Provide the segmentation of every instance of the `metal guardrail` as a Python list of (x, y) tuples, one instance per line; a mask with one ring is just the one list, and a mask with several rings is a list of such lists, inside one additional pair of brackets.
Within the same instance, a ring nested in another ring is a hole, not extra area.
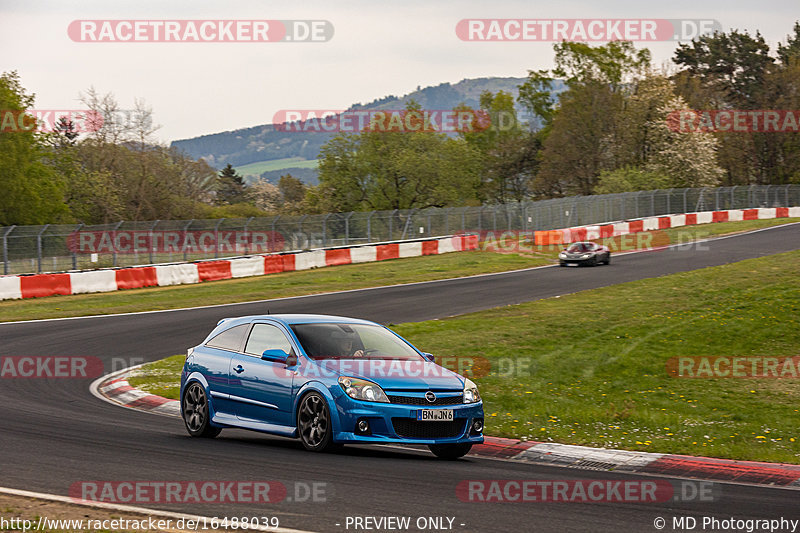
[(18, 274), (128, 266), (179, 261), (203, 260), (249, 254), (438, 236), (462, 232), (486, 230), (546, 230), (661, 215), (713, 210), (800, 206), (800, 185), (781, 185), (672, 189), (590, 196), (579, 196), (538, 201), (468, 207), (338, 213), (315, 215), (203, 220), (124, 221), (103, 225), (57, 225), (0, 227), (0, 243), (2, 247), (3, 274)]

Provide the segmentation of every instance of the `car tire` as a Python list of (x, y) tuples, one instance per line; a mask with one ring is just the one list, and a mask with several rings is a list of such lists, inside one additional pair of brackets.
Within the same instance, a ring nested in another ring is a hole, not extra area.
[(212, 426), (210, 422), (208, 398), (205, 389), (201, 383), (197, 382), (193, 382), (186, 388), (182, 402), (182, 413), (186, 428), (191, 437), (214, 438), (221, 432), (221, 428)]
[(610, 265), (610, 254), (608, 254), (604, 262), (605, 265)]
[(439, 458), (445, 460), (455, 460), (460, 458), (467, 454), (472, 449), (472, 443), (460, 443), (458, 444), (439, 444), (441, 445), (432, 444), (428, 446), (431, 452)]
[(326, 399), (320, 394), (316, 392), (310, 392), (301, 399), (297, 414), (297, 426), (299, 438), (306, 450), (317, 452), (328, 452), (341, 448), (341, 445), (333, 442), (333, 430), (330, 412)]

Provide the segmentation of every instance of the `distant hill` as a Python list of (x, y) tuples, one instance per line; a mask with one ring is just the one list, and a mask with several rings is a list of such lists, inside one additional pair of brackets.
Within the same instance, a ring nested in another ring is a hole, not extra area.
[[(316, 168), (302, 168), (303, 172), (299, 172), (297, 167), (308, 167), (297, 161), (317, 159), (320, 148), (334, 134), (325, 132), (292, 132), (276, 131), (271, 123), (264, 125), (173, 141), (171, 145), (196, 158), (204, 158), (212, 167), (221, 168), (229, 163), (237, 168), (247, 166), (243, 173), (250, 176), (261, 176), (275, 182), (275, 175), (297, 170), (304, 182), (311, 183), (316, 182)], [(463, 79), (455, 84), (446, 83), (422, 88), (401, 97), (391, 95), (365, 104), (357, 103), (351, 106), (350, 110), (391, 109), (402, 109), (409, 100), (414, 100), (427, 109), (451, 109), (462, 103), (478, 109), (480, 93), (488, 90), (495, 93), (501, 90), (512, 93), (516, 99), (518, 87), (526, 78), (502, 77)], [(260, 167), (253, 163), (268, 162), (287, 158), (285, 166), (282, 170), (279, 164), (270, 164), (264, 167), (262, 172), (253, 172)], [(560, 93), (564, 89), (559, 83), (553, 93)], [(525, 119), (523, 109), (517, 109), (521, 116)]]

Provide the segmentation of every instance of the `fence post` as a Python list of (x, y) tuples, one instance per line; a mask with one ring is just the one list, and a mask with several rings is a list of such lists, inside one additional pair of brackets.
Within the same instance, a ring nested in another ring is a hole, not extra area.
[(154, 256), (153, 251), (154, 253), (153, 231), (158, 224), (159, 224), (160, 220), (156, 220), (150, 228), (148, 232), (149, 236), (149, 263), (154, 265)]
[(5, 231), (3, 237), (3, 253), (4, 273), (5, 275), (9, 274), (8, 244), (7, 239), (8, 235), (13, 231), (16, 226), (17, 225), (13, 225)]
[(785, 205), (782, 207), (790, 207), (789, 200), (789, 190), (790, 186), (788, 183), (785, 187)]
[[(298, 234), (302, 234), (305, 239), (305, 235), (303, 229), (303, 224), (304, 220), (309, 216), (307, 214), (301, 216), (298, 222)], [(308, 242), (309, 248), (310, 246), (310, 239), (306, 239)], [(300, 249), (307, 249), (304, 247), (300, 246)]]
[[(271, 232), (270, 239), (275, 241), (276, 243), (278, 242), (276, 230), (276, 224), (281, 215), (276, 215), (273, 219), (271, 223)], [(272, 246), (269, 246), (268, 252), (276, 251), (280, 250), (272, 250)], [(284, 248), (286, 245), (286, 241), (284, 238)]]
[(322, 243), (323, 247), (327, 247), (327, 222), (328, 218), (333, 214), (329, 213), (325, 215), (324, 214), (322, 221)]
[(345, 245), (349, 245), (349, 221), (352, 216), (353, 216), (354, 212), (349, 212), (346, 214), (345, 221)]
[(183, 246), (182, 244), (183, 252), (183, 261), (187, 261), (188, 257), (187, 238), (188, 229), (191, 225), (195, 219), (190, 219), (183, 229)]
[(219, 258), (219, 227), (224, 220), (227, 220), (224, 218), (218, 220), (216, 225), (215, 226), (215, 258)]
[(371, 219), (375, 212), (374, 210), (370, 211), (367, 217), (367, 242), (371, 243), (372, 242), (371, 229)]
[(256, 217), (249, 217), (245, 223), (244, 227), (245, 247), (245, 255), (249, 255), (250, 251), (248, 231), (248, 229), (250, 222)]
[(528, 228), (528, 217), (527, 215), (528, 211), (528, 207), (527, 203), (523, 203), (521, 204), (522, 208), (522, 221), (523, 219), (522, 230), (527, 232)]
[(46, 231), (50, 224), (46, 224), (38, 234), (37, 237), (37, 272), (40, 273), (42, 272), (42, 234)]
[(396, 214), (400, 211), (396, 209), (391, 212), (389, 222), (389, 236), (388, 240), (390, 241), (393, 240), (393, 222), (395, 215)]
[[(113, 267), (117, 267), (117, 250), (115, 245), (112, 245), (112, 263)], [(125, 221), (119, 221), (115, 226), (112, 232), (112, 242), (116, 242), (116, 232), (119, 228)], [(135, 244), (134, 249), (135, 251)]]
[[(77, 246), (75, 246), (74, 248), (73, 246), (72, 257), (72, 266), (73, 270), (77, 270)], [(83, 223), (80, 223), (76, 229), (72, 231), (74, 232), (78, 232), (84, 225)]]

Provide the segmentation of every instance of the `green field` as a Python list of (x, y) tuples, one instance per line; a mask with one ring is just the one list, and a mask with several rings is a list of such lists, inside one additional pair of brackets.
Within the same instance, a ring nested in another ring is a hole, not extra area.
[[(487, 435), (611, 448), (777, 462), (800, 463), (800, 382), (798, 378), (726, 379), (692, 379), (671, 377), (666, 362), (680, 356), (793, 357), (800, 353), (800, 251), (645, 280), (451, 318), (392, 326), (421, 349), (442, 357), (487, 358), (492, 370), (474, 376), (485, 402)], [(131, 383), (175, 397), (183, 355), (158, 363), (158, 373), (131, 379)]]
[(560, 297), (451, 318), (396, 326), (397, 331), (423, 350), (442, 356), (484, 356), (492, 363), (492, 374), (476, 379), (485, 402), (487, 434), (531, 440), (646, 451), (795, 463), (800, 463), (800, 379), (691, 379), (670, 377), (666, 361), (678, 356), (800, 356), (800, 251), (567, 295)]
[(257, 162), (235, 167), (237, 173), (243, 176), (251, 175), (260, 176), (263, 172), (279, 170), (286, 168), (318, 168), (318, 160), (308, 160), (298, 157), (291, 158), (286, 158), (271, 160)]

